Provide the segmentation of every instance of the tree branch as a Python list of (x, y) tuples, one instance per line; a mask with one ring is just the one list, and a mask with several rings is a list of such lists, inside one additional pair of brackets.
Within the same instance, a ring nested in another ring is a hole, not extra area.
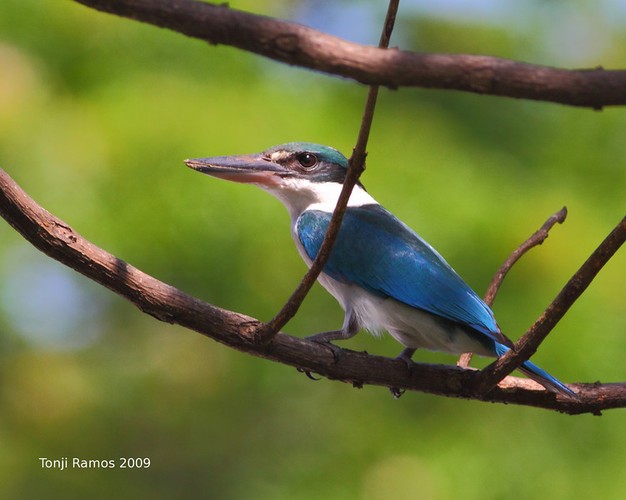
[[(373, 85), (369, 89), (356, 145), (349, 161), (349, 166), (343, 186), (323, 241), (318, 253), (311, 266), (296, 289), (278, 314), (269, 322), (259, 327), (254, 334), (262, 342), (267, 342), (295, 315), (329, 258), (338, 234), (348, 202), (354, 187), (365, 168), (366, 150), (374, 114), (379, 86)], [(379, 48), (387, 48), (392, 34), (398, 7), (399, 0), (390, 0), (387, 13), (379, 43)]]
[[(526, 253), (534, 247), (542, 244), (548, 236), (549, 232), (556, 223), (562, 224), (565, 220), (567, 216), (567, 210), (565, 206), (562, 209), (548, 218), (544, 224), (513, 252), (501, 266), (492, 279), (485, 295), (484, 300), (487, 305), (492, 306), (496, 296), (503, 281), (507, 274), (516, 262)], [(469, 367), (473, 354), (471, 353), (463, 353), (460, 357), (456, 365), (463, 368)]]
[(357, 387), (368, 384), (485, 401), (533, 406), (571, 414), (598, 413), (602, 410), (626, 407), (626, 383), (612, 384), (574, 384), (580, 400), (563, 399), (545, 391), (533, 381), (509, 376), (487, 394), (474, 389), (479, 372), (451, 366), (424, 364), (415, 364), (410, 373), (402, 361), (345, 350), (338, 361), (323, 345), (279, 333), (267, 344), (258, 344), (252, 335), (261, 322), (253, 318), (208, 304), (146, 274), (91, 243), (66, 224), (36, 204), (4, 171), (0, 169), (0, 215), (37, 248), (51, 257), (115, 292), (158, 320), (183, 326), (243, 352), (285, 364), (332, 379), (350, 383)]
[(99, 10), (166, 28), (216, 44), (229, 45), (285, 63), (352, 79), (365, 84), (396, 88), (404, 86), (457, 90), (474, 93), (552, 102), (596, 109), (606, 106), (626, 104), (626, 70), (606, 70), (602, 68), (569, 70), (525, 63), (494, 57), (474, 55), (421, 53), (399, 50), (388, 50), (356, 44), (298, 24), (231, 9), (224, 5), (215, 5), (189, 0), (74, 0), (79, 3)]
[(552, 330), (573, 304), (587, 288), (599, 272), (626, 240), (626, 218), (625, 216), (572, 277), (550, 305), (531, 327), (516, 343), (513, 350), (508, 352), (483, 370), (480, 374), (477, 388), (481, 391), (487, 391), (534, 354), (540, 344)]
[(503, 281), (506, 275), (517, 261), (527, 252), (534, 247), (542, 244), (548, 236), (551, 229), (557, 223), (562, 224), (565, 220), (567, 216), (567, 209), (564, 207), (547, 219), (545, 223), (512, 253), (499, 269), (491, 282), (485, 296), (485, 301), (488, 305), (492, 305)]

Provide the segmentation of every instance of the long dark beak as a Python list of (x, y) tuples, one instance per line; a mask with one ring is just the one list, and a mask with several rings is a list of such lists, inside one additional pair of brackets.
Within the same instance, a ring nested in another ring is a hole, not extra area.
[(275, 184), (281, 177), (290, 172), (287, 168), (277, 163), (273, 162), (267, 157), (260, 154), (250, 155), (227, 156), (191, 159), (185, 160), (185, 164), (191, 168), (200, 172), (216, 177), (236, 182), (260, 184), (265, 185)]

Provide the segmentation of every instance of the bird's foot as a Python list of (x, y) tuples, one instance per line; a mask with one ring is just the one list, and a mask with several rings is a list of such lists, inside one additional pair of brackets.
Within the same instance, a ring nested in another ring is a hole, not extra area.
[[(411, 348), (407, 347), (394, 359), (404, 362), (406, 366), (410, 376), (412, 376), (415, 364), (411, 359), (416, 350), (415, 348)], [(402, 389), (395, 387), (389, 387), (390, 392), (395, 399), (399, 399), (404, 393), (406, 389)]]
[(329, 349), (333, 356), (335, 364), (340, 360), (343, 355), (343, 349), (331, 343), (332, 338), (328, 338), (328, 333), (334, 333), (332, 332), (326, 332), (324, 333), (318, 334), (305, 337), (305, 340), (311, 341), (321, 345)]
[(394, 359), (399, 360), (404, 362), (410, 375), (412, 374), (415, 363), (412, 361), (412, 357), (416, 350), (415, 348), (411, 348), (407, 347)]

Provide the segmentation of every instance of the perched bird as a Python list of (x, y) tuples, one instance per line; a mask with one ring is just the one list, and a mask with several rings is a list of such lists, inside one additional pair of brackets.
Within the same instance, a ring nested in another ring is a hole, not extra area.
[[(421, 348), (458, 354), (468, 352), (486, 356), (501, 356), (512, 348), (512, 342), (502, 334), (491, 310), (434, 249), (412, 230), (372, 198), (361, 184), (357, 182), (352, 193), (332, 252), (318, 280), (326, 290), (332, 294), (344, 309), (345, 317), (341, 330), (317, 334), (309, 338), (323, 343), (352, 337), (362, 328), (374, 333), (385, 331), (406, 347), (399, 357), (410, 363), (416, 349)], [(290, 212), (292, 236), (300, 254), (309, 267), (319, 251), (340, 193), (348, 166), (347, 158), (334, 148), (310, 143), (289, 143), (273, 147), (259, 154), (192, 159), (184, 161), (189, 167), (206, 174), (231, 181), (254, 184), (278, 198)], [(561, 382), (531, 362), (527, 360), (519, 369), (551, 391), (570, 396), (575, 394)]]

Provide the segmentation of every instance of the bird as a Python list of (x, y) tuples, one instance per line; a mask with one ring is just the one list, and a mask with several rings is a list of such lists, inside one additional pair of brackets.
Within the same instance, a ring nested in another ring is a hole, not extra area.
[[(317, 281), (339, 302), (345, 313), (342, 329), (311, 335), (308, 339), (325, 344), (353, 337), (362, 329), (377, 335), (385, 331), (405, 347), (398, 357), (411, 366), (413, 353), (419, 348), (456, 354), (468, 352), (490, 357), (500, 357), (513, 348), (513, 344), (502, 332), (491, 309), (453, 269), (434, 248), (374, 199), (359, 180), (353, 188), (334, 246)], [(338, 150), (328, 146), (304, 142), (291, 142), (270, 148), (257, 154), (197, 158), (185, 160), (187, 166), (202, 173), (225, 180), (255, 185), (277, 198), (289, 212), (292, 236), (298, 251), (307, 266), (311, 266), (321, 246), (348, 170), (349, 160)], [(575, 398), (575, 393), (563, 383), (527, 359), (518, 369), (552, 393)]]

